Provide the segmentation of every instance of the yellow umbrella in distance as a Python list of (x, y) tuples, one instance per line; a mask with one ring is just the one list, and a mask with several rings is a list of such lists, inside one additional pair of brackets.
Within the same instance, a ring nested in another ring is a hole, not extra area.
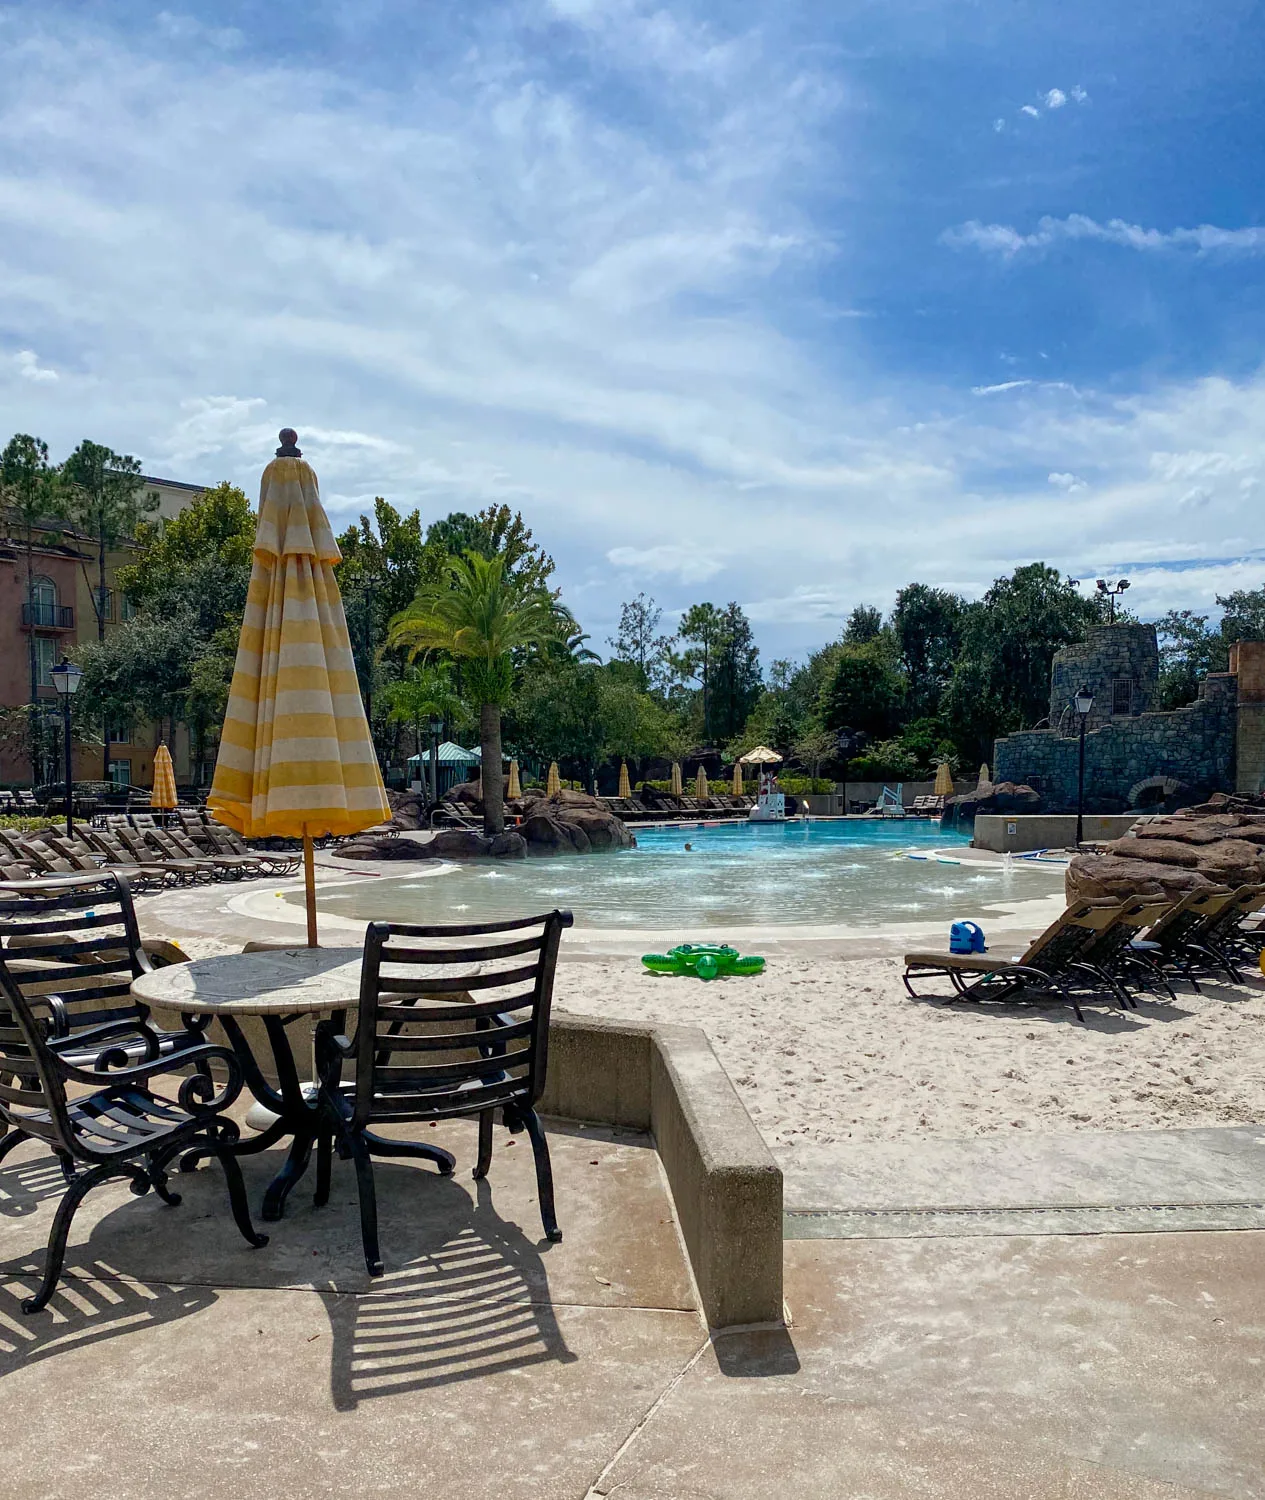
[(521, 798), (522, 794), (518, 761), (512, 758), (510, 765), (508, 784), (506, 791), (507, 798), (511, 800)]
[(990, 774), (988, 765), (985, 762), (980, 768), (978, 785), (982, 786), (990, 783)]
[(550, 763), (546, 785), (546, 794), (551, 796), (557, 794), (560, 790), (560, 777), (557, 762), (555, 761)]
[(165, 743), (160, 743), (154, 755), (153, 774), (153, 785), (149, 805), (154, 808), (166, 810), (174, 809), (178, 804), (173, 765), (169, 749)]
[(683, 783), (681, 769), (679, 763), (674, 762), (672, 765), (670, 785), (671, 793), (678, 797), (683, 795)]
[(933, 791), (936, 796), (946, 797), (954, 795), (954, 780), (948, 762), (941, 762), (938, 767)]
[(626, 762), (621, 761), (618, 786), (618, 796), (622, 799), (631, 798), (631, 788), (628, 770)]
[(744, 792), (744, 781), (741, 760), (736, 760), (733, 771), (733, 783), (732, 788), (734, 796), (742, 796)]
[(751, 750), (741, 758), (743, 763), (759, 765), (781, 763), (784, 757), (765, 745), (760, 745)]
[(287, 836), (303, 838), (309, 946), (317, 946), (313, 837), (325, 834), (351, 834), (386, 821), (390, 811), (362, 703), (341, 598), (331, 566), (342, 557), (320, 501), (316, 474), (302, 458), (293, 429), (282, 429), (276, 457), (263, 472), (251, 578), (208, 810), (215, 819), (246, 837)]
[(705, 771), (700, 764), (696, 775), (695, 792), (696, 797), (701, 799), (709, 796), (708, 783), (707, 777)]

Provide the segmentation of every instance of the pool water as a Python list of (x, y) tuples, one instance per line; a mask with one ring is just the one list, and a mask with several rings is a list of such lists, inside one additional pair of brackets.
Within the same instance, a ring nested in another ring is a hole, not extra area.
[[(364, 879), (320, 891), (320, 909), (348, 918), (411, 921), (494, 920), (559, 907), (573, 910), (578, 924), (601, 928), (697, 930), (723, 927), (846, 923), (853, 928), (986, 915), (990, 905), (1045, 896), (1051, 885), (1050, 873), (1020, 862), (1009, 868), (954, 861), (967, 838), (920, 822), (872, 820), (678, 828), (638, 827), (638, 848), (609, 854), (456, 865), (397, 878)], [(911, 850), (931, 857), (913, 860)]]

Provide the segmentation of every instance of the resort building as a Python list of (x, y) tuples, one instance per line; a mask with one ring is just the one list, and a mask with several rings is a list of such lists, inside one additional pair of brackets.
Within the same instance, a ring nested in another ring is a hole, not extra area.
[[(133, 549), (126, 543), (107, 554), (107, 587), (98, 600), (96, 544), (62, 525), (37, 534), (34, 552), (35, 602), (28, 605), (25, 548), (5, 527), (0, 535), (0, 706), (9, 711), (30, 704), (28, 639), (35, 636), (37, 696), (57, 734), (61, 714), (50, 674), (54, 665), (80, 641), (97, 638), (99, 605), (106, 633), (118, 628), (132, 614), (128, 602), (113, 584), (118, 569), (130, 561)], [(119, 785), (148, 785), (157, 741), (157, 727), (139, 722), (109, 726), (110, 779)], [(0, 742), (0, 786), (29, 786), (33, 783), (25, 726), (9, 712), (10, 730)], [(159, 501), (154, 516), (171, 519), (203, 492), (202, 486), (145, 475), (140, 482)], [(105, 757), (101, 746), (75, 746), (73, 760), (75, 778), (95, 781), (102, 777)], [(170, 745), (178, 780), (188, 780), (191, 771), (188, 738), (183, 726), (177, 726), (176, 743)], [(44, 772), (53, 781), (60, 776), (61, 759), (52, 764), (53, 733), (50, 737)]]
[(994, 781), (1027, 784), (1040, 794), (1046, 812), (1074, 809), (1077, 801), (1080, 721), (1072, 700), (1086, 687), (1094, 700), (1085, 722), (1085, 805), (1098, 812), (1119, 811), (1215, 791), (1256, 793), (1265, 788), (1265, 642), (1241, 642), (1232, 647), (1228, 672), (1207, 675), (1192, 703), (1169, 712), (1152, 709), (1158, 689), (1159, 661), (1155, 626), (1125, 622), (1094, 628), (1086, 641), (1057, 651), (1052, 663), (1049, 717), (1045, 726), (997, 739), (994, 750)]

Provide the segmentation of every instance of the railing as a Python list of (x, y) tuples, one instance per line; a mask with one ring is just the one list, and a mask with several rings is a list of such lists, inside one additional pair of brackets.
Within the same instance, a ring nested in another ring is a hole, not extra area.
[(22, 625), (27, 628), (74, 629), (74, 611), (72, 607), (41, 603), (31, 604), (27, 603), (22, 605)]

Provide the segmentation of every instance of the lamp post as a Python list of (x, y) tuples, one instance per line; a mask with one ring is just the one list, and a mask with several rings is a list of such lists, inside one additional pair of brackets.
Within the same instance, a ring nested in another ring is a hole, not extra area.
[(443, 720), (436, 716), (432, 716), (429, 721), (428, 726), (430, 737), (430, 763), (429, 770), (430, 792), (430, 801), (433, 808), (438, 802), (437, 782), (438, 778), (437, 760), (438, 756), (439, 737), (442, 732)]
[(1078, 783), (1076, 842), (1079, 848), (1083, 838), (1083, 815), (1086, 725), (1088, 717), (1092, 710), (1094, 700), (1088, 686), (1083, 686), (1074, 696), (1073, 706), (1080, 719), (1079, 730)]
[(78, 689), (82, 675), (82, 669), (64, 657), (51, 671), (50, 675), (62, 705), (65, 785), (65, 805), (68, 837), (73, 837), (72, 753), (71, 732), (71, 701)]
[(1128, 578), (1122, 578), (1113, 584), (1107, 579), (1096, 579), (1096, 586), (1098, 593), (1108, 600), (1109, 617), (1108, 624), (1115, 624), (1116, 598), (1129, 589), (1130, 585)]

